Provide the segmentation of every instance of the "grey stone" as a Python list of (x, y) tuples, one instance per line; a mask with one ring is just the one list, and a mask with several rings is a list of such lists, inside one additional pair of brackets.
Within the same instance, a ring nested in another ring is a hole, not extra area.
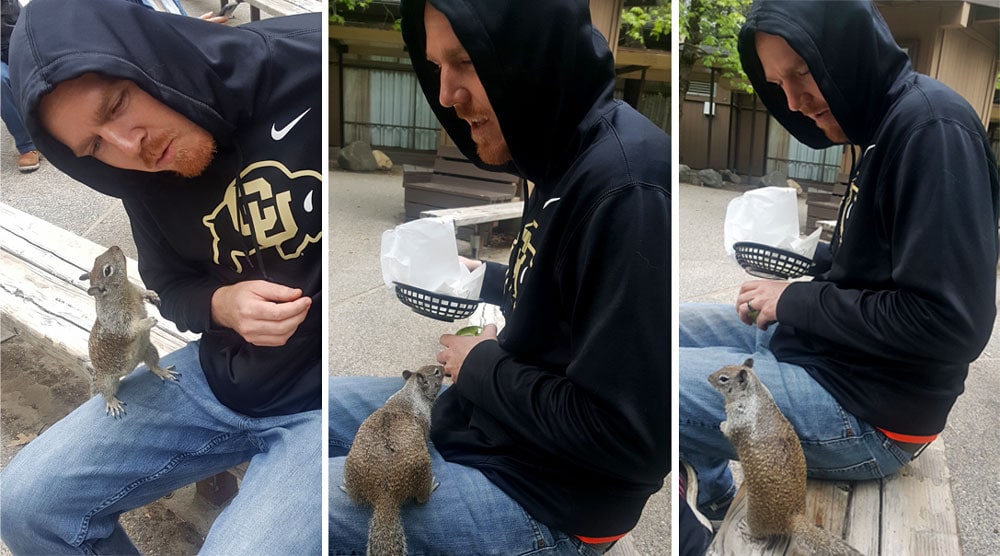
[(338, 163), (342, 169), (355, 172), (371, 172), (378, 169), (378, 165), (376, 160), (372, 153), (372, 149), (368, 143), (361, 141), (355, 141), (342, 148), (337, 159)]
[(779, 170), (774, 170), (762, 178), (762, 182), (764, 186), (781, 187), (786, 187), (787, 185), (786, 181), (788, 177), (786, 172)]
[(723, 182), (722, 175), (718, 172), (712, 169), (704, 169), (698, 171), (697, 174), (704, 186), (718, 189), (723, 187)]
[(678, 178), (681, 183), (686, 183), (694, 185), (701, 185), (701, 181), (697, 174), (688, 166), (684, 164), (680, 164), (679, 169), (679, 174)]
[(720, 172), (722, 176), (724, 181), (739, 185), (742, 184), (742, 180), (741, 176), (732, 170), (727, 169)]

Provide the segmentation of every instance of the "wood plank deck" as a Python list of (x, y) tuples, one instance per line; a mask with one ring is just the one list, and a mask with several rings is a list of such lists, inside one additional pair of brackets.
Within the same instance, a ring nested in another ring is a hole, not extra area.
[[(839, 536), (864, 554), (871, 556), (951, 556), (961, 554), (956, 515), (943, 441), (939, 439), (924, 450), (920, 456), (895, 475), (882, 480), (847, 482), (808, 480), (806, 514), (812, 522)], [(745, 523), (745, 491), (741, 488), (707, 553), (716, 556), (775, 556), (789, 554), (787, 540), (769, 544), (749, 538)]]

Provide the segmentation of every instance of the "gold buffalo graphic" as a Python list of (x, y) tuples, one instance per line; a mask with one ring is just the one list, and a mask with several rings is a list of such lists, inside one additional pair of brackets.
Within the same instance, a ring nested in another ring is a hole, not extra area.
[[(242, 273), (243, 266), (241, 260), (255, 254), (257, 246), (262, 249), (274, 248), (282, 259), (297, 258), (307, 246), (322, 239), (321, 216), (308, 220), (316, 229), (302, 229), (294, 214), (305, 214), (321, 210), (321, 174), (313, 170), (290, 171), (278, 161), (260, 161), (247, 166), (241, 173), (243, 184), (244, 199), (240, 202), (235, 180), (228, 185), (222, 201), (202, 222), (210, 231), (213, 237), (213, 261), (220, 265), (220, 258), (224, 256), (231, 260), (237, 272)], [(239, 242), (233, 242), (239, 247), (220, 253), (220, 237), (234, 233), (252, 240), (246, 243), (255, 247), (247, 249)], [(244, 205), (246, 214), (238, 214)]]

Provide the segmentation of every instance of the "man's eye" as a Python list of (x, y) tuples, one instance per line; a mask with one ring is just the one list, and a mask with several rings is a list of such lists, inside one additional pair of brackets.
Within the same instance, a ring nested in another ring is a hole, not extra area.
[(122, 92), (118, 97), (115, 102), (111, 109), (111, 114), (114, 115), (118, 113), (124, 106), (125, 102), (126, 93)]

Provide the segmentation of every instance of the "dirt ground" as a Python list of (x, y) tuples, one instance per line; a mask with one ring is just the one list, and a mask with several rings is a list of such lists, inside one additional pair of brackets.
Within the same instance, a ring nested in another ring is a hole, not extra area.
[[(5, 467), (24, 445), (89, 398), (89, 380), (81, 373), (64, 365), (53, 356), (18, 334), (10, 322), (5, 318), (1, 325), (4, 340), (0, 344), (0, 466)], [(144, 555), (183, 555), (196, 554), (204, 540), (194, 524), (179, 517), (175, 510), (187, 516), (192, 511), (189, 498), (194, 496), (193, 487), (187, 487), (165, 498), (127, 513), (121, 517), (122, 524), (136, 546)], [(0, 555), (5, 556), (11, 554), (6, 546), (0, 546)], [(204, 519), (203, 511), (196, 517)]]

